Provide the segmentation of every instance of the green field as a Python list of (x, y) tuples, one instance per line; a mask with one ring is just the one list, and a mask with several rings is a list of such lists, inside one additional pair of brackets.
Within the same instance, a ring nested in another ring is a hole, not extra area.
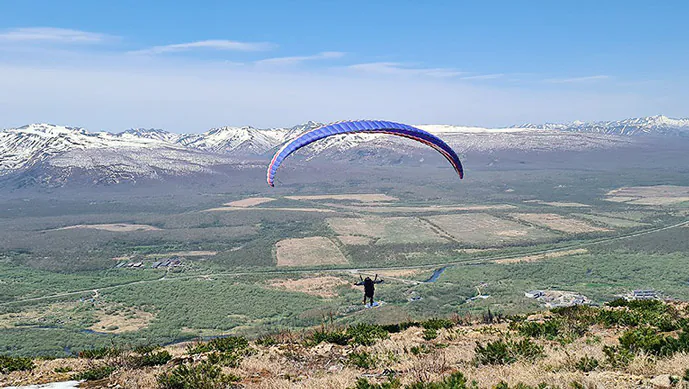
[[(524, 297), (524, 292), (533, 289), (573, 291), (599, 303), (636, 289), (656, 289), (671, 297), (689, 300), (689, 229), (681, 225), (688, 219), (682, 204), (666, 205), (629, 204), (605, 200), (606, 193), (625, 184), (652, 185), (633, 176), (601, 174), (590, 176), (543, 171), (535, 173), (486, 172), (482, 181), (463, 184), (460, 191), (446, 191), (424, 184), (429, 178), (417, 176), (406, 184), (377, 181), (349, 183), (338, 189), (327, 186), (296, 188), (275, 193), (251, 190), (192, 193), (185, 196), (143, 195), (136, 199), (129, 193), (105, 199), (40, 197), (2, 200), (0, 210), (0, 353), (60, 355), (113, 342), (130, 344), (169, 343), (205, 336), (239, 333), (252, 337), (283, 329), (300, 330), (326, 321), (383, 323), (481, 311), (516, 313), (540, 308), (541, 302)], [(396, 271), (376, 291), (384, 306), (376, 310), (363, 310), (356, 271), (370, 274), (389, 268)], [(319, 287), (317, 273), (341, 280), (315, 294), (298, 288)], [(384, 204), (362, 202), (346, 193), (371, 194), (385, 200)], [(242, 209), (226, 209), (229, 202), (270, 196), (275, 201), (241, 201)], [(294, 288), (275, 287), (277, 280), (302, 280)], [(179, 259), (180, 265), (153, 268), (154, 263), (167, 259)], [(425, 283), (435, 269), (447, 268), (435, 283)], [(683, 174), (665, 176), (679, 185), (688, 185)], [(292, 263), (278, 268), (279, 247)], [(528, 262), (508, 263), (499, 259), (530, 257)], [(334, 198), (291, 196), (298, 195), (340, 195)], [(577, 255), (556, 255), (578, 249)]]

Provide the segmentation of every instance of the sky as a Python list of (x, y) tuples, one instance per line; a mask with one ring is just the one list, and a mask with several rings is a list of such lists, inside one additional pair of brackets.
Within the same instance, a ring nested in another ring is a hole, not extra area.
[(689, 117), (689, 29), (686, 25), (688, 1), (585, 0), (569, 1), (354, 0), (342, 1), (158, 1), (0, 0), (0, 129), (43, 122), (117, 132), (129, 128), (157, 128), (192, 133), (222, 126), (286, 127), (312, 120), (322, 122), (367, 118), (419, 124), (447, 124), (498, 127), (526, 123), (607, 120), (663, 114), (672, 117)]

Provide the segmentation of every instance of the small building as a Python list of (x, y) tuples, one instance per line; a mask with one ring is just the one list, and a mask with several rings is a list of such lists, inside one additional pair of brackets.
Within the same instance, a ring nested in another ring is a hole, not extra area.
[(159, 261), (155, 261), (157, 262), (153, 262), (151, 266), (151, 268), (155, 269), (155, 268), (159, 267), (161, 262)]
[(541, 290), (533, 290), (531, 291), (525, 292), (525, 297), (529, 298), (536, 299), (540, 297), (544, 296), (545, 293)]
[(650, 300), (659, 299), (660, 297), (658, 292), (654, 290), (634, 290), (628, 297), (628, 299), (635, 300)]

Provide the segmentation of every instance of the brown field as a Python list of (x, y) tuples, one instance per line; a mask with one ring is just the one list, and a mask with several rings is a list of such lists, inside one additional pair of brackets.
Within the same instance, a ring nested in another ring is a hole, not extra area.
[(277, 254), (277, 266), (306, 266), (329, 265), (346, 264), (348, 261), (333, 242), (329, 239), (325, 237), (309, 237), (305, 238), (299, 238), (285, 239), (280, 241), (276, 244)]
[(337, 287), (345, 285), (351, 285), (350, 283), (340, 278), (332, 276), (317, 276), (315, 277), (297, 279), (281, 279), (269, 280), (267, 281), (270, 286), (294, 292), (299, 292), (325, 298), (330, 298), (338, 296), (336, 289)]
[(329, 203), (325, 203), (322, 205), (359, 212), (382, 213), (395, 213), (426, 212), (444, 212), (467, 211), (505, 210), (513, 209), (517, 208), (515, 206), (506, 204), (488, 205), (445, 206), (440, 205), (436, 206), (383, 206), (375, 205), (357, 206)]
[(498, 245), (509, 242), (524, 241), (552, 237), (553, 233), (534, 227), (526, 226), (510, 220), (501, 219), (488, 214), (479, 213), (471, 214), (443, 215), (428, 217), (428, 220), (439, 227), (458, 241), (473, 244), (491, 244)]
[(101, 311), (96, 315), (98, 322), (94, 323), (89, 329), (99, 332), (114, 333), (121, 333), (140, 330), (148, 326), (149, 323), (154, 319), (154, 315), (150, 313), (138, 310), (129, 310), (124, 312), (108, 313)]
[(230, 211), (284, 211), (307, 212), (324, 212), (328, 213), (336, 211), (330, 209), (308, 208), (271, 208), (249, 207), (219, 207), (205, 210), (203, 211), (205, 212)]
[(588, 253), (588, 250), (584, 249), (572, 249), (574, 250), (569, 250), (553, 252), (535, 255), (521, 257), (515, 258), (509, 258), (505, 259), (495, 260), (494, 263), (502, 264), (506, 264), (524, 262), (534, 262), (548, 259), (564, 257), (568, 256), (579, 255)]
[(423, 273), (428, 272), (428, 270), (420, 269), (401, 269), (397, 270), (389, 270), (375, 271), (379, 276), (388, 277), (413, 277)]
[(626, 228), (637, 227), (647, 225), (646, 223), (642, 223), (631, 220), (606, 216), (590, 214), (572, 214), (574, 216), (602, 224), (604, 224), (616, 228)]
[(285, 198), (293, 200), (347, 200), (368, 203), (398, 201), (399, 199), (395, 197), (389, 196), (385, 194), (340, 194), (338, 195), (315, 195), (293, 196), (285, 196)]
[(69, 226), (55, 229), (54, 230), (84, 229), (91, 229), (108, 231), (115, 232), (121, 232), (144, 231), (156, 231), (161, 229), (150, 225), (138, 224), (126, 224), (102, 224), (80, 225)]
[(350, 235), (340, 235), (336, 237), (342, 244), (349, 245), (366, 245), (370, 244), (375, 240), (370, 237)]
[(613, 190), (606, 194), (606, 200), (616, 202), (622, 202), (639, 205), (662, 206), (673, 205), (685, 202), (689, 202), (689, 187), (683, 186), (661, 185), (657, 186), (625, 187)]
[(431, 225), (417, 218), (411, 217), (363, 217), (361, 218), (331, 218), (327, 219), (328, 224), (337, 234), (344, 235), (363, 235), (374, 238), (378, 238), (375, 244), (406, 243), (445, 243), (448, 241), (437, 233)]
[(225, 206), (234, 207), (250, 207), (254, 206), (273, 201), (275, 200), (274, 198), (262, 197), (257, 197), (253, 198), (248, 198), (234, 201), (224, 204)]
[(562, 216), (557, 214), (547, 213), (514, 213), (509, 215), (527, 222), (546, 227), (551, 229), (568, 233), (580, 233), (606, 231), (613, 231), (609, 229), (595, 226), (583, 221)]
[(146, 258), (157, 258), (173, 256), (185, 256), (189, 257), (200, 256), (212, 256), (217, 255), (218, 251), (181, 251), (177, 252), (173, 252), (154, 254), (150, 254), (146, 255)]

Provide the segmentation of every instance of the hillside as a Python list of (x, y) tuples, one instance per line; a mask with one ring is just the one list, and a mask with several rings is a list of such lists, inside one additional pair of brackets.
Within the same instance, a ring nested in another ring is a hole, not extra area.
[(575, 306), (521, 316), (504, 317), (486, 311), (481, 317), (469, 316), (385, 325), (358, 324), (343, 328), (327, 321), (321, 326), (305, 332), (284, 332), (262, 336), (251, 341), (238, 337), (219, 338), (206, 342), (196, 342), (163, 347), (140, 347), (128, 350), (108, 348), (83, 351), (73, 358), (49, 359), (28, 359), (4, 357), (0, 359), (0, 385), (25, 385), (69, 380), (86, 380), (78, 387), (166, 388), (386, 388), (442, 389), (447, 388), (657, 388), (686, 387), (689, 383), (689, 311), (685, 303), (665, 303), (654, 300), (637, 301), (615, 300), (603, 307)]

